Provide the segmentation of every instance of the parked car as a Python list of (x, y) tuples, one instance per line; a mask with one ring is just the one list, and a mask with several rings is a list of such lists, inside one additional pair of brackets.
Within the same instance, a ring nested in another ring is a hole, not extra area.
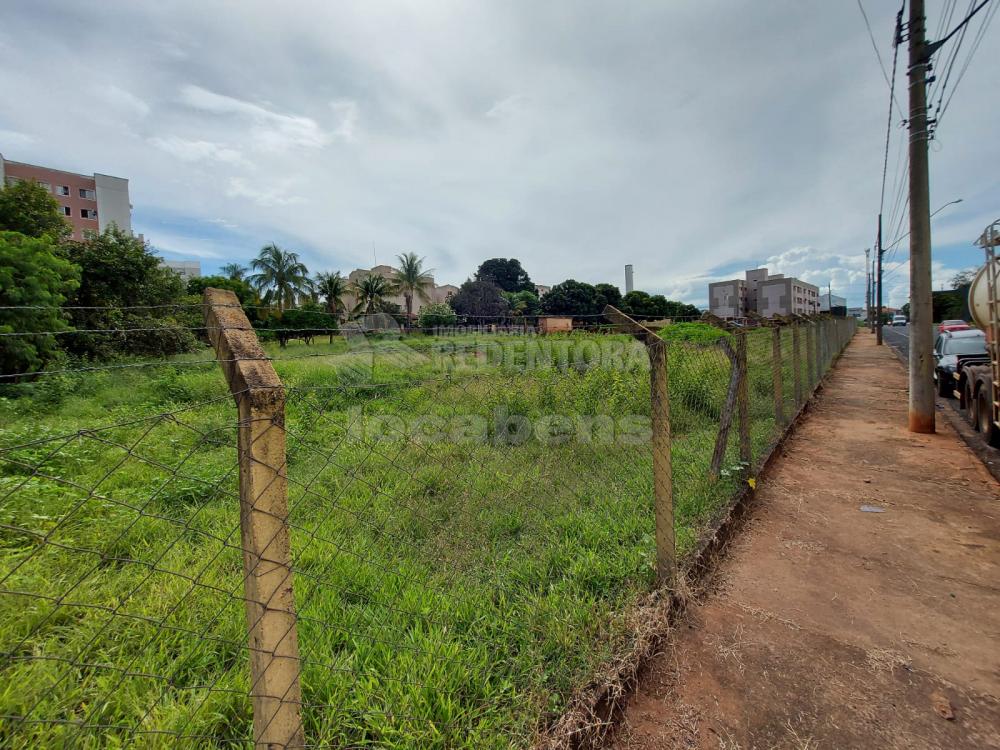
[(966, 330), (970, 328), (969, 324), (962, 320), (943, 320), (938, 327), (938, 332), (941, 333), (948, 331), (962, 330)]
[(908, 323), (907, 319), (905, 315), (898, 314), (893, 316), (891, 323), (891, 327), (903, 326), (905, 327)]
[(962, 386), (956, 381), (955, 374), (968, 358), (979, 362), (987, 355), (986, 338), (982, 330), (967, 328), (963, 330), (947, 331), (939, 334), (935, 342), (934, 349), (935, 364), (934, 378), (939, 396), (950, 398), (957, 388), (960, 392)]

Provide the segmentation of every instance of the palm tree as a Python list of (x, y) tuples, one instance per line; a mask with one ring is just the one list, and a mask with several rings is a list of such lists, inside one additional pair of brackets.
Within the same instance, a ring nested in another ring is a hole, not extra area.
[(248, 270), (245, 266), (237, 262), (231, 262), (222, 266), (220, 270), (228, 279), (242, 281), (246, 276)]
[(413, 299), (415, 295), (424, 303), (430, 299), (428, 289), (433, 286), (433, 279), (429, 271), (423, 269), (424, 258), (420, 258), (413, 252), (397, 255), (400, 267), (395, 276), (395, 284), (404, 297), (405, 303), (407, 324), (408, 326), (412, 316)]
[(349, 293), (349, 282), (339, 271), (330, 273), (326, 272), (318, 273), (314, 282), (314, 288), (316, 292), (324, 301), (326, 310), (329, 314), (338, 315), (346, 309), (342, 298)]
[(376, 274), (370, 274), (353, 283), (351, 291), (358, 300), (353, 312), (369, 314), (378, 311), (387, 298), (395, 294), (396, 290), (392, 281)]
[(272, 243), (262, 248), (257, 258), (251, 261), (251, 267), (256, 273), (250, 276), (248, 281), (264, 295), (265, 300), (275, 302), (282, 312), (289, 306), (294, 306), (297, 299), (304, 297), (310, 293), (312, 286), (306, 266), (300, 261), (297, 253), (284, 250)]

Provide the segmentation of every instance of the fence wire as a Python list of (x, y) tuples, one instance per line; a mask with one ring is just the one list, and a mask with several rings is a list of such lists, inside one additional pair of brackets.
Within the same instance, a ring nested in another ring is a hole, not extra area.
[[(287, 483), (287, 513), (273, 519), (291, 541), (283, 580), (294, 589), (294, 618), (279, 643), (297, 639), (296, 675), (302, 687), (269, 698), (294, 703), (303, 720), (302, 740), (287, 747), (504, 747), (528, 745), (572, 692), (629, 643), (628, 606), (657, 582), (649, 365), (643, 345), (624, 334), (512, 335), (479, 330), (311, 350), (268, 351), (283, 383), (283, 418), (262, 424), (257, 440), (279, 433), (288, 447), (282, 463), (252, 460)], [(280, 647), (263, 649), (246, 633), (275, 601), (247, 601), (246, 581), (271, 563), (244, 547), (240, 515), (248, 511), (239, 476), (255, 446), (238, 446), (242, 422), (233, 406), (251, 394), (230, 394), (218, 372), (184, 367), (183, 358), (153, 369), (77, 372), (80, 394), (20, 393), (2, 405), (10, 419), (0, 433), (0, 663), (6, 688), (0, 692), (0, 745), (7, 747), (252, 747), (255, 734), (254, 701), (262, 683), (249, 664), (274, 661)], [(684, 561), (758, 470), (851, 335), (847, 322), (823, 320), (734, 332), (702, 326), (696, 337), (676, 336), (667, 328), (674, 529), (678, 554)]]

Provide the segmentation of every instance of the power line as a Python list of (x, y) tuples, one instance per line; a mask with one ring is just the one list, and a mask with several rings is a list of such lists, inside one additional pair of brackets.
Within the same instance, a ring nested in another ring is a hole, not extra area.
[(940, 111), (940, 113), (936, 113), (936, 121), (935, 125), (939, 125), (960, 83), (969, 67), (971, 61), (983, 39), (989, 26), (993, 19), (1000, 5), (994, 5), (984, 17), (978, 32), (972, 44), (970, 51), (956, 80), (951, 92)]
[[(893, 41), (893, 51), (892, 74), (890, 81), (889, 108), (887, 119), (886, 133), (882, 176), (879, 214), (883, 212), (885, 200), (885, 191), (892, 124), (892, 108), (895, 97), (894, 91), (898, 57), (898, 45), (900, 37), (902, 11), (902, 7), (897, 15)], [(858, 0), (860, 8), (861, 0)]]
[[(884, 64), (867, 15), (861, 0), (857, 0), (858, 6), (863, 18), (884, 79), (890, 88), (890, 97), (891, 95), (890, 110), (892, 101), (894, 101), (898, 110), (902, 114), (904, 111), (892, 91), (893, 86), (888, 75)], [(894, 48), (896, 44), (894, 40)]]

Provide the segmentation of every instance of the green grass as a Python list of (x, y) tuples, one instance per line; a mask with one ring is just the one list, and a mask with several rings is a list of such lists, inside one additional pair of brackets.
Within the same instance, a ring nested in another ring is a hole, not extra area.
[[(654, 584), (652, 485), (648, 443), (618, 420), (649, 417), (649, 378), (645, 353), (625, 337), (572, 335), (540, 340), (516, 337), (410, 338), (409, 352), (351, 353), (343, 342), (268, 347), (287, 390), (289, 500), (307, 741), (326, 745), (404, 748), (524, 748), (598, 667), (628, 647), (627, 607)], [(206, 357), (205, 351), (176, 359), (176, 365), (57, 376), (11, 390), (0, 403), (0, 643), (5, 655), (0, 714), (32, 720), (0, 719), (0, 744), (11, 747), (246, 746), (251, 724), (240, 550), (235, 410), (216, 365), (182, 365)], [(723, 476), (713, 483), (706, 477), (729, 373), (728, 359), (697, 330), (670, 348), (676, 533), (681, 554), (687, 554), (743, 482), (732, 431)], [(769, 359), (751, 346), (751, 404), (755, 456), (776, 438)], [(516, 422), (497, 429), (502, 415), (523, 415), (539, 430), (523, 441)]]

